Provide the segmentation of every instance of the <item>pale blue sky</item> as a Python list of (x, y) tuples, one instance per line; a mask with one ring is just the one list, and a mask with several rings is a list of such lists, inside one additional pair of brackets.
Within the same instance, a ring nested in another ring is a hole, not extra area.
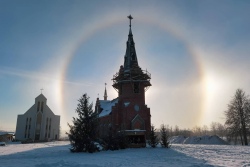
[(152, 122), (158, 127), (163, 123), (172, 126), (178, 125), (182, 128), (191, 128), (195, 126), (209, 125), (213, 121), (224, 123), (224, 113), (231, 98), (237, 88), (241, 88), (250, 94), (250, 64), (250, 18), (250, 2), (246, 0), (240, 1), (234, 1), (224, 0), (220, 1), (210, 0), (201, 1), (197, 0), (180, 1), (176, 0), (168, 1), (114, 1), (54, 0), (33, 1), (0, 0), (0, 129), (15, 130), (17, 115), (26, 112), (34, 103), (34, 98), (40, 94), (40, 89), (44, 88), (43, 94), (48, 98), (48, 105), (55, 113), (61, 115), (61, 125), (63, 129), (67, 129), (67, 122), (71, 122), (79, 97), (87, 92), (94, 104), (98, 93), (103, 96), (105, 82), (107, 83), (108, 99), (117, 98), (117, 93), (112, 87), (112, 77), (123, 63), (129, 26), (129, 21), (127, 17), (130, 13), (134, 18), (132, 22), (132, 28), (139, 64), (142, 69), (147, 69), (152, 75), (152, 86), (146, 93), (146, 104), (151, 108)]

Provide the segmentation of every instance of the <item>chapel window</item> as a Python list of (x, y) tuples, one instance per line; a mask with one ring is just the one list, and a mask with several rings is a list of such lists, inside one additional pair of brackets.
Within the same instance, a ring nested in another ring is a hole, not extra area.
[(38, 102), (37, 109), (38, 112), (40, 108), (40, 102)]
[(41, 102), (41, 110), (43, 113), (43, 108), (44, 102)]

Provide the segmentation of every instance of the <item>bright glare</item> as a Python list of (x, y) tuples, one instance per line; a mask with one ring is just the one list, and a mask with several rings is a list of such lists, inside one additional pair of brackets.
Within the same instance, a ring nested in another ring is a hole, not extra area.
[(203, 124), (207, 124), (208, 125), (213, 121), (213, 117), (218, 111), (215, 110), (216, 107), (214, 106), (218, 105), (220, 97), (219, 99), (219, 97), (220, 91), (223, 85), (223, 82), (221, 78), (217, 76), (213, 73), (206, 73), (205, 78), (204, 76), (205, 86), (205, 100), (203, 112), (203, 116), (202, 120)]

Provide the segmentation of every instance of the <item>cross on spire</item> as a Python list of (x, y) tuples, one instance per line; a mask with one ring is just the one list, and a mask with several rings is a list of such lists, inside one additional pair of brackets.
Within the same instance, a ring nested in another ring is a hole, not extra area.
[(41, 93), (42, 95), (42, 91), (45, 90), (43, 88), (39, 90), (41, 90)]
[(128, 16), (127, 16), (130, 20), (130, 25), (129, 25), (131, 28), (131, 20), (134, 18), (130, 15)]

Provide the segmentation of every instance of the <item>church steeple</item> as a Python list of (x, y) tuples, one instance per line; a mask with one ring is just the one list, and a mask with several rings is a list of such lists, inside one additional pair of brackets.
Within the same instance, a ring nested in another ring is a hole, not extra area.
[(131, 26), (131, 21), (133, 18), (130, 14), (128, 17), (130, 21), (129, 30), (129, 32), (127, 44), (126, 51), (124, 58), (124, 68), (125, 70), (129, 70), (130, 68), (134, 66), (138, 66), (137, 55), (136, 56), (135, 44), (133, 38), (133, 36)]
[(120, 66), (119, 72), (116, 73), (113, 77), (113, 84), (112, 86), (118, 91), (119, 95), (119, 97), (126, 98), (124, 97), (129, 98), (139, 96), (143, 96), (140, 98), (144, 99), (145, 97), (145, 92), (151, 85), (150, 81), (151, 77), (151, 75), (147, 70), (145, 71), (140, 68), (138, 64), (137, 56), (135, 48), (135, 43), (134, 43), (132, 31), (131, 26), (131, 21), (133, 18), (130, 14), (128, 17), (130, 21), (129, 28), (129, 32), (127, 44), (126, 49), (126, 53), (124, 57), (124, 66)]
[(105, 87), (104, 96), (104, 100), (107, 100), (107, 96), (108, 98), (107, 93), (106, 86), (107, 84), (105, 82)]

